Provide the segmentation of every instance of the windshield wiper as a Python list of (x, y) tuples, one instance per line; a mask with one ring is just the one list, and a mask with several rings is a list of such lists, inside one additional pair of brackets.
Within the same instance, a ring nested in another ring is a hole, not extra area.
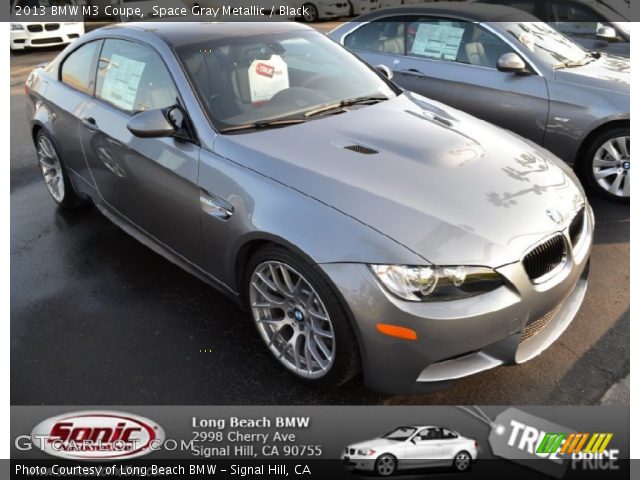
[(360, 104), (369, 104), (376, 103), (390, 99), (385, 96), (364, 96), (362, 97), (357, 97), (349, 99), (342, 100), (334, 103), (325, 105), (308, 111), (305, 113), (305, 117), (310, 117), (333, 110), (337, 109), (341, 109), (348, 106)]
[(582, 60), (578, 61), (572, 61), (568, 60), (555, 65), (555, 68), (569, 68), (583, 66), (588, 64), (601, 57), (597, 52), (588, 52)]
[(301, 118), (295, 118), (289, 119), (264, 120), (243, 124), (222, 128), (219, 133), (225, 133), (244, 130), (257, 129), (261, 129), (274, 128), (297, 124), (307, 122), (307, 119)]

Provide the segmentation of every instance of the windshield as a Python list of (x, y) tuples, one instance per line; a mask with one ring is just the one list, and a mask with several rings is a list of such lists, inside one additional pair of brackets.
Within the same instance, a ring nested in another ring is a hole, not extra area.
[(398, 94), (379, 76), (354, 56), (322, 34), (314, 31), (294, 31), (239, 37), (233, 37), (181, 47), (177, 50), (178, 56), (185, 67), (208, 115), (218, 130), (230, 130), (238, 126), (285, 119), (302, 121), (313, 116), (317, 117), (342, 111), (346, 105), (334, 105), (341, 102), (352, 104), (355, 99), (371, 98), (381, 102)]
[(384, 435), (382, 438), (399, 441), (404, 441), (411, 437), (416, 430), (416, 428), (412, 427), (398, 427), (398, 428)]
[(623, 16), (627, 20), (630, 16), (630, 4), (623, 0), (600, 0), (597, 2), (601, 4), (612, 10), (619, 15)]
[(537, 58), (553, 68), (557, 68), (575, 65), (584, 63), (589, 58), (587, 53), (584, 49), (562, 34), (545, 23), (539, 22), (509, 22), (499, 24), (507, 31), (523, 46), (534, 54)]

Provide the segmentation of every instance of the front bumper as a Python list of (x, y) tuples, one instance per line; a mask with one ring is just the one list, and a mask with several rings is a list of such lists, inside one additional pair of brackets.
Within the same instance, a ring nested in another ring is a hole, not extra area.
[(342, 457), (342, 463), (347, 469), (359, 471), (366, 471), (373, 472), (375, 465), (375, 458), (344, 454)]
[[(73, 24), (69, 24), (50, 22), (48, 23), (22, 23), (24, 30), (11, 30), (10, 37), (10, 48), (13, 50), (20, 50), (28, 48), (45, 47), (68, 44), (83, 35), (85, 31), (84, 24), (80, 22)], [(30, 31), (31, 28), (38, 31)]]
[[(393, 296), (380, 286), (366, 265), (358, 264), (321, 264), (321, 268), (337, 287), (351, 312), (361, 351), (365, 382), (372, 389), (389, 394), (420, 393), (441, 389), (457, 379), (499, 366), (522, 363), (540, 354), (560, 336), (573, 320), (585, 296), (594, 222), (592, 210), (587, 206), (586, 222), (580, 239), (570, 250), (564, 267), (545, 283), (532, 284), (521, 262), (512, 263), (495, 269), (511, 283), (486, 294), (457, 301), (416, 303), (404, 301)], [(417, 340), (403, 340), (381, 334), (376, 327), (377, 323), (388, 323), (417, 331)], [(562, 233), (570, 246), (571, 242), (567, 229)]]

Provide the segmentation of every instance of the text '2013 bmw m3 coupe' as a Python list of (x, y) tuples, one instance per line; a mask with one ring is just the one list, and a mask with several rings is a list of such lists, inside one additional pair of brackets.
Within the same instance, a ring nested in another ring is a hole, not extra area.
[(166, 23), (117, 25), (92, 32), (62, 52), (51, 64), (30, 74), (26, 86), (33, 138), (42, 175), (52, 198), (65, 209), (89, 201), (125, 231), (247, 308), (265, 345), (279, 364), (301, 379), (317, 385), (340, 385), (362, 369), (367, 386), (385, 392), (417, 392), (444, 386), (452, 380), (504, 364), (522, 363), (542, 352), (562, 334), (577, 312), (584, 296), (594, 220), (590, 206), (572, 171), (546, 150), (448, 106), (399, 89), (384, 76), (323, 35), (303, 25), (252, 22), (221, 24)]

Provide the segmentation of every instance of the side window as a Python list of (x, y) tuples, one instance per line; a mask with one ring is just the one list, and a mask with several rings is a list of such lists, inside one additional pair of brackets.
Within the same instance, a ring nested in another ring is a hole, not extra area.
[(427, 440), (433, 440), (442, 439), (442, 435), (440, 431), (440, 429), (434, 428), (429, 428), (421, 431), (419, 434), (420, 439), (424, 441)]
[(430, 59), (494, 68), (500, 56), (513, 50), (503, 40), (474, 23), (462, 21), (452, 21), (430, 17), (425, 18), (416, 18), (407, 25), (407, 49), (408, 55)]
[(350, 49), (379, 53), (383, 53), (403, 55), (405, 52), (405, 22), (392, 20), (379, 20), (367, 24), (359, 28), (347, 36), (345, 40), (345, 46)]
[(94, 41), (79, 48), (70, 54), (64, 61), (61, 68), (61, 81), (73, 88), (89, 95), (93, 94), (95, 74), (95, 57), (97, 56), (99, 47), (101, 43), (100, 41)]
[(458, 435), (456, 433), (449, 430), (445, 428), (442, 429), (443, 438), (446, 439), (453, 439), (458, 438)]
[(598, 15), (590, 9), (578, 4), (571, 2), (564, 2), (557, 1), (545, 3), (545, 17), (552, 26), (565, 35), (584, 38), (595, 39), (597, 30), (603, 26)]
[(120, 109), (131, 113), (168, 107), (175, 105), (178, 94), (172, 79), (164, 63), (157, 53), (149, 48), (133, 42), (112, 39), (106, 40), (99, 59), (96, 92), (96, 97), (115, 106)]

